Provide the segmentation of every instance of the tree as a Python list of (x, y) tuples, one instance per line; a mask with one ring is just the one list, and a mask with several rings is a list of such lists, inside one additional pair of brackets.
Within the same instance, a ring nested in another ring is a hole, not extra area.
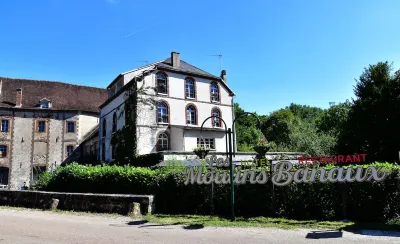
[(290, 141), (290, 135), (292, 132), (294, 127), (298, 125), (300, 119), (293, 114), (290, 110), (286, 109), (282, 109), (272, 113), (269, 117), (268, 116), (262, 126), (262, 131), (268, 141), (272, 141), (278, 145), (289, 145)]
[(354, 91), (356, 98), (348, 116), (348, 120), (344, 124), (339, 136), (338, 149), (340, 153), (366, 153), (370, 160), (390, 161), (393, 162), (398, 160), (398, 151), (400, 151), (400, 144), (399, 140), (400, 132), (400, 84), (399, 73), (392, 74), (392, 65), (387, 62), (381, 62), (365, 68), (356, 85)]
[(352, 104), (349, 100), (346, 100), (346, 102), (331, 106), (329, 109), (323, 111), (315, 121), (318, 131), (319, 132), (327, 133), (334, 136), (334, 137), (338, 137), (340, 132), (342, 129), (345, 122), (347, 121), (349, 112), (351, 108)]
[[(260, 137), (260, 130), (258, 127), (258, 121), (254, 116), (250, 115), (244, 115), (244, 110), (240, 108), (239, 104), (235, 102), (234, 106), (235, 118), (238, 118), (235, 124), (235, 128), (238, 151), (252, 151), (252, 146), (255, 145)], [(226, 125), (229, 126), (231, 125)]]
[(301, 152), (311, 156), (329, 155), (333, 152), (336, 141), (336, 138), (328, 133), (318, 132), (316, 127), (314, 123), (311, 123), (305, 120), (300, 122), (298, 126), (294, 127), (292, 132), (289, 136), (289, 147), (290, 151), (297, 152)]
[(293, 115), (298, 117), (302, 120), (305, 120), (310, 122), (314, 122), (315, 119), (320, 116), (321, 113), (323, 113), (323, 109), (317, 107), (313, 107), (305, 105), (302, 105), (291, 103), (286, 109), (290, 110), (293, 114)]

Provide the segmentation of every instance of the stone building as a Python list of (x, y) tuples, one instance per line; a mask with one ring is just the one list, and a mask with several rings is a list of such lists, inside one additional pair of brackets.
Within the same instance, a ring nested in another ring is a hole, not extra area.
[(49, 81), (38, 80), (16, 79), (0, 77), (0, 185), (13, 189), (19, 188), (24, 185), (28, 186), (32, 184), (41, 172), (54, 169), (55, 166), (78, 159), (81, 155), (79, 146), (84, 137), (98, 125), (99, 119), (99, 107), (107, 98), (107, 91), (103, 89)]
[[(138, 154), (148, 154), (163, 151), (192, 152), (195, 147), (202, 145), (209, 146), (214, 152), (226, 152), (226, 141), (223, 121), (216, 119), (209, 119), (204, 126), (204, 133), (200, 134), (200, 128), (204, 120), (212, 115), (218, 115), (226, 122), (228, 127), (232, 126), (234, 115), (234, 94), (227, 84), (226, 72), (222, 71), (220, 76), (215, 76), (180, 59), (180, 53), (172, 52), (171, 57), (118, 75), (108, 87), (109, 97), (107, 101), (101, 105), (101, 109), (99, 129), (100, 157), (102, 161), (112, 161), (115, 157), (115, 148), (110, 143), (113, 133), (122, 128), (126, 122), (125, 102), (127, 89), (132, 86), (143, 87), (153, 87), (146, 95), (138, 95), (144, 97), (151, 97), (158, 102), (154, 109), (137, 104), (136, 126), (138, 142)], [(135, 79), (140, 76), (144, 76), (143, 80)]]

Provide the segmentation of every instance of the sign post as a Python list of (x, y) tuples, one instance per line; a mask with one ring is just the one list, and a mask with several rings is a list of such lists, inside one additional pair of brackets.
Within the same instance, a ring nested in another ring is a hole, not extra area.
[(234, 128), (236, 120), (240, 117), (244, 115), (251, 115), (256, 117), (258, 122), (258, 127), (260, 130), (260, 134), (261, 132), (261, 124), (260, 120), (256, 114), (248, 112), (244, 112), (234, 119), (233, 123), (232, 124), (232, 128), (227, 128), (227, 126), (225, 122), (221, 117), (214, 115), (207, 118), (202, 123), (200, 132), (201, 134), (201, 138), (203, 138), (202, 133), (205, 122), (211, 118), (216, 118), (220, 120), (224, 123), (225, 127), (225, 137), (227, 138), (226, 143), (226, 155), (229, 161), (230, 173), (230, 180), (231, 190), (230, 195), (231, 215), (231, 221), (235, 221), (235, 211), (234, 204), (235, 206), (234, 189), (234, 170), (233, 157), (235, 153), (236, 150), (235, 145), (235, 130), (231, 129)]

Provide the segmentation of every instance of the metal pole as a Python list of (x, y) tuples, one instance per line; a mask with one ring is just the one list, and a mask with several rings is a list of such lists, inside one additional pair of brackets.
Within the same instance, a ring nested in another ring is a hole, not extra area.
[(235, 220), (234, 203), (234, 168), (232, 156), (232, 131), (230, 127), (228, 130), (229, 148), (229, 158), (230, 168), (230, 172), (231, 194), (231, 221), (233, 221)]

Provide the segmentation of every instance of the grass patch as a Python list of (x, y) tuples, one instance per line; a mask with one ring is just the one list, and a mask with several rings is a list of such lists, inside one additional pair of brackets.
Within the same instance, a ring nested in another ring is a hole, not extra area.
[(275, 218), (261, 217), (249, 218), (237, 217), (235, 222), (233, 222), (228, 219), (220, 217), (212, 216), (186, 215), (149, 215), (144, 217), (147, 221), (155, 223), (163, 224), (178, 225), (176, 224), (189, 226), (192, 225), (214, 226), (219, 227), (248, 227), (271, 228), (291, 229), (302, 228), (325, 229), (338, 229), (355, 224), (351, 222), (338, 222), (324, 221), (306, 220), (302, 221), (298, 220), (292, 220), (280, 218)]
[(248, 227), (269, 228), (292, 229), (300, 229), (298, 228), (312, 229), (329, 230), (340, 229), (352, 231), (363, 229), (386, 230), (400, 230), (400, 223), (396, 224), (363, 223), (346, 222), (336, 221), (299, 220), (292, 220), (281, 218), (275, 218), (261, 217), (249, 218), (237, 217), (235, 222), (233, 222), (225, 218), (214, 216), (184, 215), (165, 215), (157, 214), (155, 215), (149, 215), (144, 217), (144, 219), (150, 222), (161, 224), (172, 225), (196, 226), (233, 227)]

